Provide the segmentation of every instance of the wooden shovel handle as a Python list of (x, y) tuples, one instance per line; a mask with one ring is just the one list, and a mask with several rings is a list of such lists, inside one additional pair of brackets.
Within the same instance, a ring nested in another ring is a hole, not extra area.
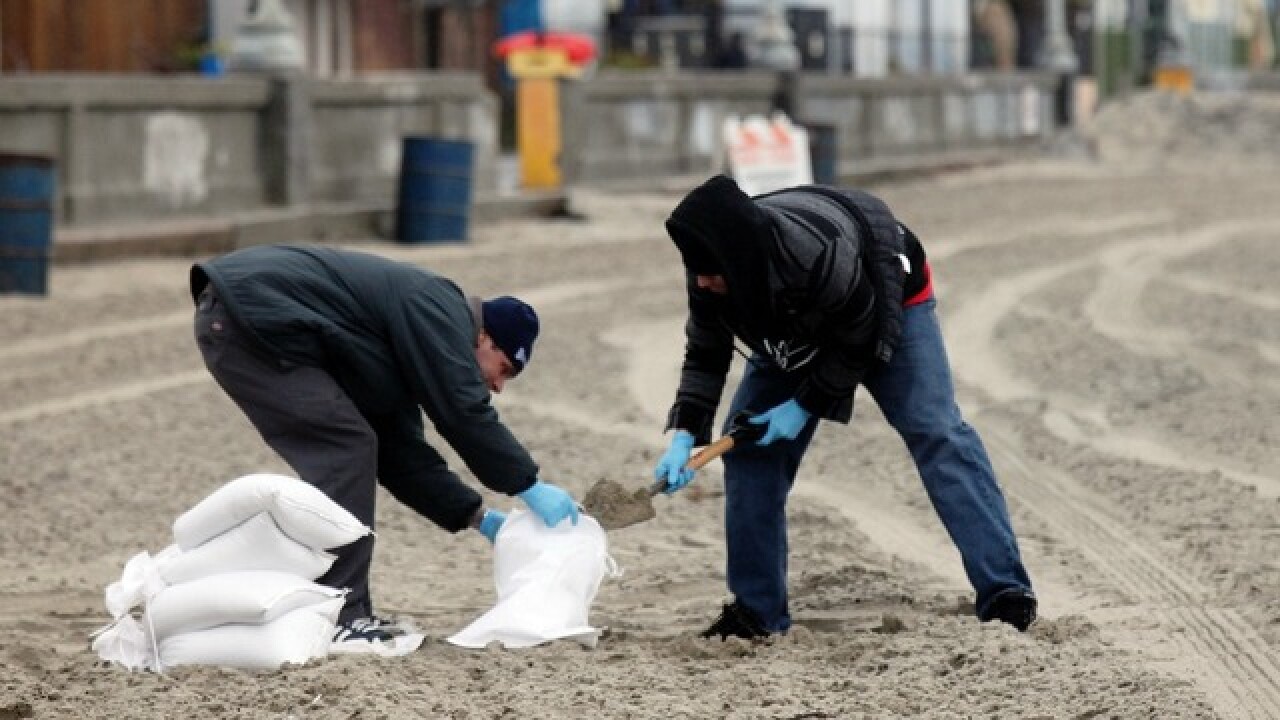
[(686, 464), (686, 469), (693, 470), (699, 470), (712, 461), (732, 449), (736, 441), (732, 435), (725, 435), (696, 453)]
[[(692, 456), (684, 467), (690, 470), (698, 470), (730, 450), (734, 447), (736, 440), (732, 435), (726, 435), (718, 440), (706, 446)], [(666, 480), (660, 479), (649, 487), (648, 492), (650, 497), (655, 496), (666, 489)]]

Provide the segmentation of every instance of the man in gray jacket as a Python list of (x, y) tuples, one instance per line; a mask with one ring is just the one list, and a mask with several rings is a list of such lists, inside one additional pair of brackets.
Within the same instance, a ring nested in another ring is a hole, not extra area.
[[(538, 479), (539, 467), (500, 419), (489, 398), (527, 366), (539, 328), (534, 309), (515, 298), (469, 299), (453, 281), (423, 269), (370, 254), (319, 247), (262, 246), (241, 250), (191, 267), (190, 290), (196, 303), (195, 336), (207, 368), (269, 444), (297, 473), (372, 528), (377, 482), (395, 497), (448, 532), (474, 527), (492, 541), (505, 518), (499, 511), (483, 508), (481, 496), (457, 477), (424, 438), (423, 410), (436, 430), (487, 488), (521, 498), (549, 527), (579, 516), (575, 500), (561, 488)], [(400, 654), (402, 628), (374, 614), (368, 584), (373, 536), (336, 550), (337, 560), (319, 583), (349, 589), (332, 651)]]
[(746, 411), (761, 428), (762, 438), (725, 454), (727, 580), (734, 599), (703, 636), (754, 638), (787, 631), (791, 624), (787, 594), (786, 500), (804, 454), (820, 420), (849, 423), (856, 387), (865, 387), (909, 449), (933, 505), (956, 546), (975, 592), (975, 612), (981, 620), (1000, 620), (1025, 631), (1035, 619), (1037, 604), (1003, 497), (982, 442), (956, 405), (948, 360), (935, 313), (931, 273), (922, 245), (881, 200), (863, 192), (811, 185), (748, 198), (729, 177), (716, 176), (687, 195), (668, 218), (667, 230), (682, 256), (687, 280), (689, 311), (682, 376), (667, 427), (676, 432), (654, 472), (673, 493), (694, 479), (685, 467), (694, 444), (707, 443), (737, 340), (750, 350), (744, 377), (730, 405), (730, 419)]

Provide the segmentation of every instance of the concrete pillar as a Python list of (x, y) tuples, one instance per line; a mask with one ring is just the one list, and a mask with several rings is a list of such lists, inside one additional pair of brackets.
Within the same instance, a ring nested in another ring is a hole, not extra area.
[(312, 104), (305, 77), (297, 73), (281, 73), (271, 77), (269, 98), (265, 113), (262, 137), (266, 196), (269, 202), (286, 206), (304, 204), (310, 201), (311, 152), (314, 122)]

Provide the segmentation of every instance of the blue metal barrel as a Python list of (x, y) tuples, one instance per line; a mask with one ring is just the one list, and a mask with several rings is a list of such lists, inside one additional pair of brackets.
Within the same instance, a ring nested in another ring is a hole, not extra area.
[(0, 293), (46, 294), (49, 258), (51, 253), (53, 232), (54, 164), (50, 158), (0, 153)]
[(459, 242), (467, 240), (472, 198), (474, 143), (426, 137), (405, 137), (404, 141), (399, 184), (396, 223), (396, 240), (411, 244), (428, 243)]

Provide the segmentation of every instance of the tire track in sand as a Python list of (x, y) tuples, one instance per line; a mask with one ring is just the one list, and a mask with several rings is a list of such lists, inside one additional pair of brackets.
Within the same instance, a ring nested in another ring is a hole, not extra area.
[(1028, 462), (1011, 429), (1001, 427), (999, 423), (985, 422), (984, 437), (1004, 480), (1006, 494), (1033, 512), (1039, 520), (1054, 529), (1054, 535), (1072, 543), (1106, 577), (1102, 579), (1157, 619), (1161, 626), (1175, 630), (1174, 640), (1186, 654), (1204, 661), (1191, 663), (1183, 671), (1213, 699), (1215, 706), (1241, 719), (1268, 720), (1280, 717), (1280, 663), (1261, 636), (1233, 609), (1207, 606), (1218, 595), (1214, 589), (1189, 576), (1114, 519), (1074, 479), (1057, 469)]
[[(1141, 237), (1110, 246), (1097, 256), (1088, 256), (1002, 278), (961, 304), (944, 319), (944, 330), (952, 351), (953, 369), (965, 382), (981, 389), (998, 404), (1027, 399), (1048, 400), (1050, 414), (1063, 416), (1051, 426), (1064, 441), (1087, 444), (1104, 453), (1159, 466), (1202, 472), (1218, 471), (1235, 482), (1255, 487), (1263, 497), (1280, 497), (1280, 479), (1240, 469), (1232, 458), (1191, 456), (1172, 444), (1111, 428), (1103, 408), (1066, 395), (1041, 390), (1009, 368), (993, 340), (998, 323), (1040, 289), (1074, 272), (1098, 267), (1105, 274), (1100, 286), (1103, 301), (1091, 296), (1084, 310), (1103, 336), (1124, 338), (1128, 329), (1160, 352), (1172, 352), (1178, 332), (1146, 329), (1133, 309), (1142, 281), (1135, 282), (1133, 290), (1124, 290), (1125, 280), (1105, 278), (1106, 273), (1128, 276), (1130, 259), (1146, 254), (1166, 261), (1217, 245), (1242, 232), (1274, 230), (1273, 223), (1232, 223), (1211, 226), (1180, 236), (1176, 244), (1160, 234)], [(1097, 432), (1075, 432), (1082, 425), (1099, 427)], [(1130, 338), (1123, 341), (1126, 347), (1142, 345)], [(1154, 273), (1148, 266), (1141, 272)], [(1114, 317), (1105, 317), (1114, 309)], [(1085, 420), (1077, 424), (1072, 418)]]
[[(1018, 429), (987, 421), (983, 434), (1003, 477), (1005, 492), (1088, 558), (1104, 577), (1099, 579), (1122, 592), (1149, 613), (1162, 627), (1175, 629), (1174, 641), (1189, 659), (1179, 671), (1204, 691), (1221, 711), (1233, 717), (1258, 720), (1280, 717), (1280, 663), (1265, 641), (1234, 609), (1207, 607), (1217, 592), (1194, 578), (1112, 517), (1099, 499), (1062, 471), (1025, 460), (1028, 456), (1016, 439)], [(994, 328), (1025, 299), (1052, 282), (1078, 270), (1101, 265), (1105, 273), (1127, 271), (1136, 257), (1154, 257), (1144, 270), (1153, 274), (1162, 259), (1209, 248), (1257, 225), (1235, 224), (1211, 226), (1181, 238), (1176, 245), (1160, 237), (1138, 239), (1105, 249), (1101, 253), (1008, 277), (963, 305), (950, 320), (956, 348), (957, 373), (1002, 403), (1046, 395), (1008, 369), (994, 347)], [(1100, 295), (1091, 298), (1085, 311), (1090, 317), (1099, 318), (1118, 304), (1133, 307), (1142, 282), (1127, 290), (1119, 287), (1125, 283), (1103, 280)], [(1140, 323), (1140, 317), (1124, 312), (1108, 315), (1099, 331), (1133, 342), (1127, 332)], [(1054, 396), (1049, 403), (1064, 411), (1096, 420), (1104, 414), (1070, 399)], [(1132, 446), (1120, 437), (1106, 444), (1082, 438), (1102, 451), (1132, 457)], [(1139, 339), (1159, 344), (1161, 352), (1171, 350), (1179, 339), (1170, 333), (1148, 332)], [(1177, 452), (1160, 452), (1159, 464), (1186, 467)]]

